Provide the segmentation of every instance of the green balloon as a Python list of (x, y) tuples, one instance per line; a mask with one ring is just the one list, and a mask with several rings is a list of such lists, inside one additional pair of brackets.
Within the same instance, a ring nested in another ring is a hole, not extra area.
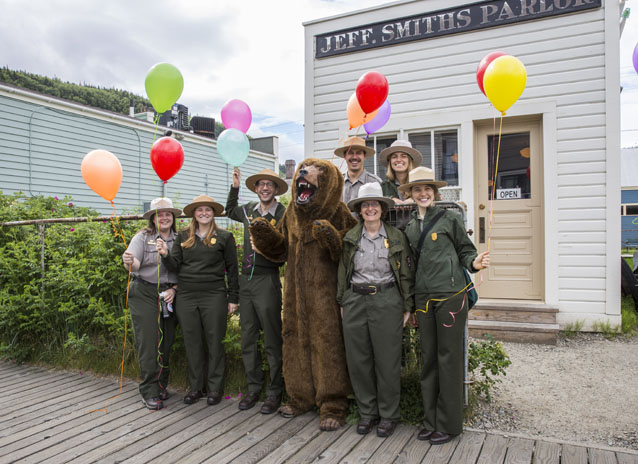
[(145, 84), (146, 93), (154, 108), (157, 113), (162, 113), (170, 109), (181, 95), (184, 83), (182, 74), (176, 67), (168, 63), (158, 63), (151, 68), (146, 75)]

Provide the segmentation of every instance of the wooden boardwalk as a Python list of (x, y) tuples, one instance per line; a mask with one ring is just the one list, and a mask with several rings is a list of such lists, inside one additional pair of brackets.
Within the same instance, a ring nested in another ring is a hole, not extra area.
[[(285, 419), (277, 415), (266, 416), (259, 413), (259, 406), (247, 411), (238, 411), (237, 400), (223, 400), (221, 404), (211, 407), (204, 401), (188, 406), (183, 403), (181, 395), (172, 395), (162, 411), (150, 412), (142, 406), (135, 382), (127, 382), (117, 399), (118, 384), (114, 381), (76, 373), (49, 370), (0, 362), (1, 407), (0, 428), (0, 463), (68, 463), (203, 463), (296, 463), (309, 462), (332, 463), (481, 463), (488, 464), (511, 463), (581, 463), (638, 464), (638, 451), (580, 446), (553, 441), (469, 431), (447, 444), (433, 447), (415, 439), (418, 428), (401, 424), (391, 438), (379, 438), (374, 434), (359, 436), (353, 426), (346, 426), (335, 432), (319, 432), (317, 414), (311, 413), (291, 419)], [(89, 412), (107, 406), (108, 412)]]

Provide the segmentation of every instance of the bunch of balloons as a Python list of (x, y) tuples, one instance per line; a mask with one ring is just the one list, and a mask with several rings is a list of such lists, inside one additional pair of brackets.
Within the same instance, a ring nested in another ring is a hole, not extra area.
[(217, 142), (217, 150), (222, 159), (227, 163), (236, 167), (241, 165), (248, 157), (250, 146), (246, 133), (250, 126), (252, 121), (252, 114), (248, 105), (241, 100), (236, 99), (232, 99), (225, 103), (221, 111), (222, 122), (226, 129), (219, 136)]
[[(170, 110), (182, 93), (184, 82), (181, 72), (174, 66), (168, 63), (158, 63), (149, 70), (145, 79), (145, 87), (147, 95), (158, 115), (166, 111)], [(151, 165), (164, 184), (180, 170), (184, 162), (184, 152), (180, 142), (170, 137), (162, 137), (153, 143), (150, 153)], [(160, 119), (155, 119), (157, 124)]]
[(488, 54), (481, 60), (478, 66), (476, 76), (479, 87), (497, 110), (504, 114), (519, 98), (522, 94), (525, 88), (527, 77), (526, 69), (522, 62), (517, 58), (500, 51), (496, 51)]
[(381, 128), (389, 120), (390, 114), (390, 105), (387, 99), (389, 91), (388, 81), (384, 75), (376, 71), (369, 71), (362, 75), (359, 80), (354, 93), (350, 97), (346, 108), (349, 125), (351, 129), (364, 125), (367, 133), (370, 134)]

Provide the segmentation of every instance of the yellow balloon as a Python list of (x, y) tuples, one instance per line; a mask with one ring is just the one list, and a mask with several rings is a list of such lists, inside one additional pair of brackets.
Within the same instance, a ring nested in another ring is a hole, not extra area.
[(506, 55), (497, 58), (489, 64), (485, 72), (483, 79), (484, 88), (486, 95), (496, 109), (503, 113), (513, 105), (519, 98), (522, 94), (525, 88), (527, 76), (525, 67), (521, 61), (514, 56)]

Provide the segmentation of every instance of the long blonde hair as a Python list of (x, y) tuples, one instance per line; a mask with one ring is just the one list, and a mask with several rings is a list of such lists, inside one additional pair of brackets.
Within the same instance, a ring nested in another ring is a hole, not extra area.
[[(192, 247), (195, 243), (195, 238), (197, 230), (198, 224), (197, 220), (193, 217), (189, 226), (188, 227), (188, 238), (180, 245), (184, 248), (188, 248)], [(217, 225), (216, 225), (214, 216), (213, 214), (212, 222), (211, 226), (203, 241), (208, 247), (212, 247), (215, 243), (211, 243), (212, 239), (217, 231)]]
[[(394, 182), (396, 178), (396, 174), (391, 166), (391, 158), (392, 154), (387, 160), (387, 166), (386, 177), (390, 180)], [(409, 160), (408, 163), (408, 167), (407, 172), (409, 173), (413, 168), (413, 161), (412, 157), (408, 155)]]

